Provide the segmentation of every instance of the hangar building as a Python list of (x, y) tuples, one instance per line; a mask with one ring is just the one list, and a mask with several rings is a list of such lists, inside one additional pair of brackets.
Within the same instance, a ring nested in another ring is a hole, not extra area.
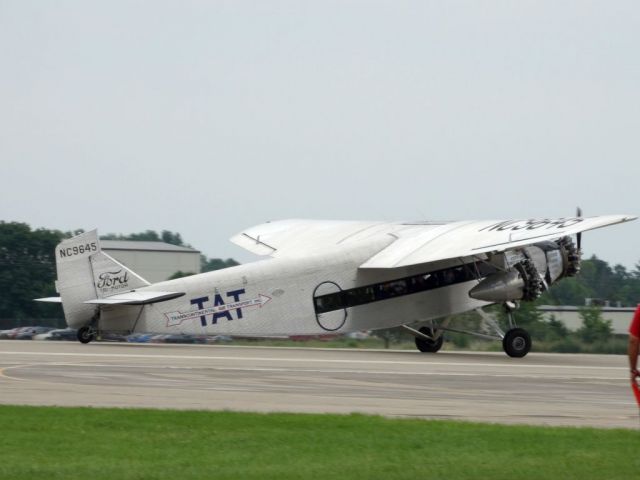
[(166, 280), (178, 271), (193, 273), (200, 273), (201, 269), (200, 258), (200, 251), (187, 247), (174, 245), (162, 242), (142, 241), (100, 240), (100, 244), (103, 250), (118, 261), (152, 283)]
[[(618, 306), (612, 307), (608, 303), (601, 307), (602, 317), (605, 320), (611, 320), (611, 324), (613, 333), (618, 335), (627, 334), (629, 326), (634, 314), (635, 307), (622, 307)], [(548, 318), (552, 315), (558, 320), (564, 323), (567, 328), (572, 331), (578, 330), (582, 325), (582, 319), (580, 316), (580, 311), (581, 307), (575, 306), (539, 306), (538, 310), (542, 312)]]

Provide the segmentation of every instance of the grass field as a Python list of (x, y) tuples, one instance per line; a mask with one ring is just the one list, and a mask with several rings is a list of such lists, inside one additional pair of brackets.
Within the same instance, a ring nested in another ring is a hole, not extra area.
[(638, 479), (640, 433), (636, 431), (509, 426), (387, 418), (358, 415), (342, 416), (332, 415), (259, 414), (154, 410), (28, 407), (0, 406), (0, 479), (189, 479), (193, 478), (222, 479), (352, 478), (365, 479), (423, 478), (484, 479)]

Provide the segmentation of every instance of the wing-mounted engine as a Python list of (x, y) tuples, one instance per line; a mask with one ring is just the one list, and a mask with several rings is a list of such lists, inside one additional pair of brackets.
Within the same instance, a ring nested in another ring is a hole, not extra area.
[(474, 299), (497, 303), (517, 300), (532, 301), (536, 299), (547, 289), (549, 285), (564, 277), (576, 275), (580, 269), (580, 252), (574, 244), (570, 237), (563, 237), (556, 241), (544, 242), (495, 254), (489, 255), (488, 260), (498, 271), (486, 277), (468, 293)]
[[(557, 242), (560, 246), (560, 250), (563, 256), (564, 267), (563, 276), (575, 276), (580, 272), (581, 258), (581, 249), (575, 245), (570, 237), (563, 237)], [(556, 243), (555, 241), (550, 243)]]

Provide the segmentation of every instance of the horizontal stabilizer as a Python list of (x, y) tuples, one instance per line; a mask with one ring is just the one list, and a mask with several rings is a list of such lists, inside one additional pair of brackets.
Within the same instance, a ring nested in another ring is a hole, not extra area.
[(105, 298), (87, 300), (83, 303), (89, 304), (106, 305), (144, 305), (166, 301), (184, 296), (186, 292), (169, 292), (147, 291), (131, 291), (124, 293), (115, 295)]
[(44, 302), (53, 303), (62, 303), (61, 298), (62, 297), (44, 297), (46, 298), (42, 298), (34, 299), (34, 301)]

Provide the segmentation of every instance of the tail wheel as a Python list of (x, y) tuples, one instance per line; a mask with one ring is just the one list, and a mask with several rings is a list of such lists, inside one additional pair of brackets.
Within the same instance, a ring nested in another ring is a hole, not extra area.
[(506, 354), (511, 357), (518, 358), (525, 357), (530, 350), (532, 345), (531, 338), (527, 331), (521, 328), (514, 328), (508, 331), (507, 331), (503, 339), (503, 348)]
[[(415, 343), (417, 348), (420, 352), (427, 353), (434, 353), (438, 352), (441, 348), (443, 344), (444, 339), (441, 334), (437, 339), (433, 340), (428, 340), (424, 338), (420, 337), (415, 337)], [(429, 336), (435, 339), (435, 333), (431, 328), (427, 327), (423, 327), (419, 329), (419, 332)]]
[(77, 333), (77, 337), (80, 342), (84, 344), (86, 344), (90, 342), (95, 339), (95, 333), (94, 329), (88, 326), (83, 326), (85, 327), (80, 328)]

